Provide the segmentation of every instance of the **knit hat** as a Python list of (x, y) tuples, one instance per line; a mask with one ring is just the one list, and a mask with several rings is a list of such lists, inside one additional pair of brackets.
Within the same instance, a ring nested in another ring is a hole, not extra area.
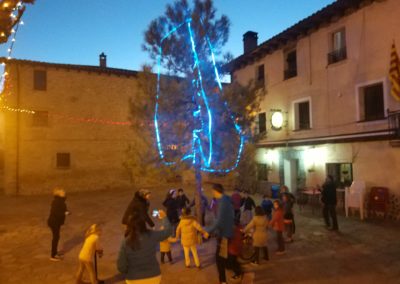
[(218, 183), (214, 183), (216, 184), (213, 184), (212, 189), (222, 194), (224, 193), (224, 189), (222, 185)]

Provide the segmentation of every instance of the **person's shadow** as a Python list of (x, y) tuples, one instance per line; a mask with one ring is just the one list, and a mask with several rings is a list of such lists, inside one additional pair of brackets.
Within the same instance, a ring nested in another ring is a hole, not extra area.
[(117, 273), (119, 274), (116, 274), (108, 278), (104, 279), (101, 280), (103, 280), (105, 284), (111, 284), (120, 282), (124, 283), (125, 278), (123, 274)]
[(69, 239), (63, 243), (63, 253), (65, 254), (72, 250), (75, 246), (82, 244), (84, 240), (84, 236), (82, 234), (78, 234)]

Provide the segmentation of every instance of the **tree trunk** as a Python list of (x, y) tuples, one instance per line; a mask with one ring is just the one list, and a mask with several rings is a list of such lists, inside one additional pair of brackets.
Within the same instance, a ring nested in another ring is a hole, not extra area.
[(197, 220), (202, 226), (201, 202), (202, 182), (202, 178), (200, 166), (200, 161), (196, 161), (194, 168), (195, 170), (195, 178), (196, 182), (195, 193), (195, 198), (196, 212)]

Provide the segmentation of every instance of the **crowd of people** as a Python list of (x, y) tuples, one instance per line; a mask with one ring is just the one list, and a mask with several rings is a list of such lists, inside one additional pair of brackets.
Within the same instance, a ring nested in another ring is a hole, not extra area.
[[(160, 263), (164, 264), (166, 255), (169, 263), (173, 265), (172, 243), (180, 242), (184, 255), (184, 263), (187, 268), (191, 267), (191, 254), (196, 268), (201, 269), (201, 263), (196, 247), (211, 236), (215, 236), (216, 244), (215, 261), (220, 284), (226, 283), (226, 269), (234, 271), (233, 280), (241, 279), (243, 274), (239, 259), (244, 237), (250, 234), (253, 241), (254, 253), (251, 265), (259, 265), (262, 253), (264, 261), (269, 261), (268, 237), (270, 229), (275, 232), (277, 245), (276, 255), (285, 254), (285, 243), (292, 243), (296, 228), (293, 207), (296, 199), (286, 186), (281, 186), (280, 195), (278, 199), (271, 200), (266, 194), (258, 206), (249, 193), (238, 189), (229, 197), (221, 184), (213, 184), (212, 189), (212, 199), (210, 203), (205, 195), (201, 192), (200, 207), (201, 216), (194, 216), (192, 208), (197, 204), (194, 198), (191, 202), (182, 189), (170, 189), (163, 203), (165, 210), (155, 210), (149, 213), (151, 192), (144, 189), (137, 191), (128, 206), (122, 218), (122, 223), (125, 227), (125, 234), (119, 250), (117, 265), (118, 271), (124, 274), (127, 284), (161, 283), (161, 272), (159, 263), (156, 258), (157, 252), (160, 251)], [(77, 283), (81, 283), (84, 270), (88, 274), (92, 284), (98, 283), (93, 261), (95, 254), (101, 257), (103, 250), (99, 241), (101, 233), (100, 225), (94, 224), (86, 231), (85, 240), (79, 255), (79, 266), (76, 278)], [(51, 229), (53, 236), (51, 248), (51, 261), (57, 261), (62, 260), (62, 256), (57, 249), (60, 233), (60, 227), (64, 224), (65, 218), (70, 213), (67, 209), (65, 192), (61, 189), (55, 189), (48, 224)], [(322, 188), (322, 198), (325, 222), (329, 225), (332, 217), (334, 231), (338, 228), (333, 200), (335, 198), (330, 187), (331, 181), (328, 177)], [(156, 229), (152, 217), (161, 219), (162, 224), (160, 228)], [(214, 219), (206, 225), (206, 212), (212, 213)]]

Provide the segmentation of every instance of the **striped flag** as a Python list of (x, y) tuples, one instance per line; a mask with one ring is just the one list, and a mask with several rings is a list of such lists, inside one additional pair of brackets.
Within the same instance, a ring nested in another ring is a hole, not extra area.
[(391, 95), (398, 101), (400, 101), (400, 60), (397, 53), (396, 48), (394, 43), (392, 44), (391, 53), (391, 58), (390, 65), (389, 78), (391, 82), (392, 85), (391, 90)]

